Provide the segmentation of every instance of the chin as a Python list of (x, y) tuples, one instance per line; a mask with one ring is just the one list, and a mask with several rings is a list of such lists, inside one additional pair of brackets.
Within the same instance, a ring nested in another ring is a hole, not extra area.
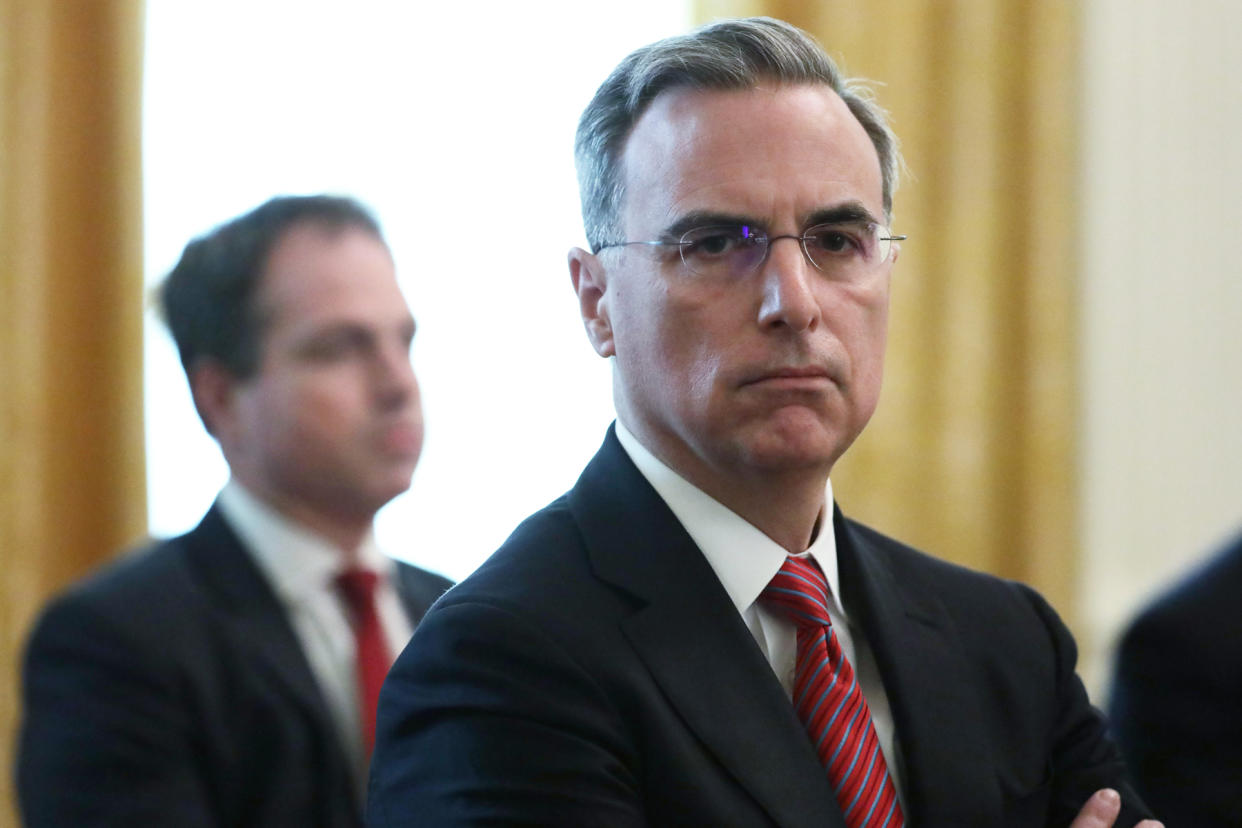
[(410, 487), (412, 478), (410, 474), (406, 474), (390, 481), (381, 489), (389, 501), (390, 500), (408, 491)]
[(787, 463), (795, 465), (817, 465), (834, 461), (853, 440), (856, 434), (838, 423), (825, 422), (822, 413), (799, 407), (789, 407), (781, 410), (753, 425), (742, 436), (742, 442), (757, 463)]
[(746, 465), (754, 469), (776, 473), (781, 472), (810, 471), (822, 470), (825, 474), (830, 470), (838, 455), (836, 451), (819, 447), (788, 446), (778, 447), (765, 445), (752, 447), (747, 453)]
[(378, 502), (377, 510), (384, 505), (408, 491), (411, 481), (411, 474), (397, 474), (384, 478), (374, 480), (366, 488), (369, 494), (369, 499), (373, 502)]

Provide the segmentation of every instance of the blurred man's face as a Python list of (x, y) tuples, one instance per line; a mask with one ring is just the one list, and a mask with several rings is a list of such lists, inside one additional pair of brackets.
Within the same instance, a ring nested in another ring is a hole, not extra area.
[(390, 253), (376, 237), (357, 229), (330, 231), (310, 222), (290, 229), (272, 251), (256, 300), (266, 323), (262, 331), (260, 364), (255, 376), (236, 382), (225, 429), (217, 429), (236, 478), (293, 517), (314, 525), (324, 520), (369, 521), (380, 507), (407, 489), (422, 447), (423, 423), (418, 386), (408, 354), (416, 326), (397, 283)]
[[(792, 471), (824, 476), (865, 426), (878, 402), (885, 346), (890, 272), (895, 253), (852, 280), (841, 280), (810, 265), (796, 239), (772, 241), (767, 257), (755, 270), (735, 279), (704, 279), (688, 273), (677, 246), (626, 246), (570, 260), (580, 297), (593, 288), (582, 307), (588, 330), (599, 354), (615, 357), (614, 387), (619, 417), (657, 456), (710, 493)], [(864, 223), (883, 223), (881, 174), (877, 153), (862, 127), (837, 94), (822, 85), (773, 85), (744, 91), (673, 90), (660, 95), (638, 121), (625, 146), (623, 223), (626, 240), (676, 240), (692, 226), (730, 224), (770, 235), (798, 235), (829, 217), (856, 216)]]

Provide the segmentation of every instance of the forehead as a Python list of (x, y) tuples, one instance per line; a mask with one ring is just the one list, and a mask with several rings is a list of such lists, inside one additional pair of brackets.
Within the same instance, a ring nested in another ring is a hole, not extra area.
[(635, 124), (622, 154), (625, 195), (623, 214), (629, 228), (639, 229), (629, 222), (662, 223), (694, 210), (727, 211), (773, 222), (800, 221), (815, 211), (851, 200), (862, 204), (877, 217), (883, 216), (881, 174), (878, 154), (862, 126), (841, 98), (826, 85), (784, 85), (776, 83), (742, 90), (717, 91), (680, 88), (660, 94)]
[(391, 254), (385, 244), (368, 231), (352, 227), (333, 227), (307, 222), (289, 228), (275, 244), (266, 261), (258, 294), (259, 305), (271, 321), (313, 324), (326, 324), (337, 320), (358, 319), (379, 320), (393, 315), (408, 316), (406, 305), (397, 283)]

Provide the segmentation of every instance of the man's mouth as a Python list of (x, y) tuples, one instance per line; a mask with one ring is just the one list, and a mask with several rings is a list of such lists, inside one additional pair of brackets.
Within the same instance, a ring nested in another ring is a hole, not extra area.
[(834, 382), (828, 370), (821, 366), (804, 365), (802, 366), (781, 366), (757, 371), (747, 376), (742, 383), (742, 387), (752, 386), (775, 389), (792, 390), (819, 390)]

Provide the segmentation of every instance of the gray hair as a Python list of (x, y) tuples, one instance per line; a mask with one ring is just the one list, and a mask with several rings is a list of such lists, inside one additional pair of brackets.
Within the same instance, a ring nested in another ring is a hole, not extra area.
[(574, 151), (586, 236), (594, 252), (603, 245), (621, 241), (620, 215), (624, 192), (621, 158), (630, 131), (654, 99), (665, 90), (681, 87), (710, 90), (751, 89), (766, 79), (789, 84), (825, 84), (839, 95), (867, 132), (878, 154), (882, 177), (883, 207), (886, 219), (891, 219), (892, 198), (901, 164), (897, 139), (887, 123), (886, 113), (876, 105), (867, 81), (844, 77), (834, 62), (808, 34), (786, 22), (764, 17), (717, 21), (686, 34), (658, 41), (630, 53), (601, 85), (579, 120)]

